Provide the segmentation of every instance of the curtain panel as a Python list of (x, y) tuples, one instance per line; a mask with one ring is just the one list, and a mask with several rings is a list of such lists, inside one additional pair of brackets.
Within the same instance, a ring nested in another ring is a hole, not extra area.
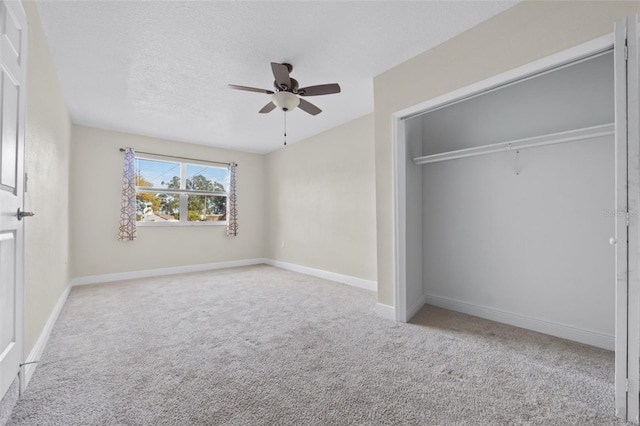
[(237, 164), (232, 161), (229, 165), (229, 194), (227, 204), (227, 236), (232, 237), (236, 237), (238, 234), (238, 222), (237, 218), (238, 214), (237, 207), (236, 182), (236, 170)]
[(118, 241), (133, 241), (137, 238), (136, 217), (136, 198), (135, 175), (135, 153), (133, 148), (125, 148), (122, 182), (121, 207), (120, 212), (119, 236)]

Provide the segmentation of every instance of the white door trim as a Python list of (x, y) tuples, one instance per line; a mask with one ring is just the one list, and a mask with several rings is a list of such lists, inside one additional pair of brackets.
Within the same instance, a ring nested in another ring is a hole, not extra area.
[(394, 139), (393, 160), (395, 165), (393, 174), (394, 188), (394, 274), (395, 281), (394, 290), (394, 299), (395, 317), (398, 322), (406, 322), (411, 318), (407, 318), (406, 287), (406, 199), (406, 132), (404, 119), (394, 117), (393, 124)]

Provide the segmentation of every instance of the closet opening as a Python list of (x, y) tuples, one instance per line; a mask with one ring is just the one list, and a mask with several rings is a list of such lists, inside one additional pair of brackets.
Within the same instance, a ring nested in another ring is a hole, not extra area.
[(609, 36), (517, 71), (522, 75), (466, 89), (418, 108), (396, 114), (396, 233), (396, 317), (407, 322), (425, 303), (611, 350), (615, 350), (615, 250), (609, 241), (615, 233), (615, 145), (614, 141), (615, 97), (613, 43)]

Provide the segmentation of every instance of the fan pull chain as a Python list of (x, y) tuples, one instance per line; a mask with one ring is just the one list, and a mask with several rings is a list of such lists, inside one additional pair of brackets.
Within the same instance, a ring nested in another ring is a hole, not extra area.
[(287, 144), (286, 139), (287, 135), (286, 130), (286, 115), (287, 111), (285, 109), (284, 111), (284, 146), (288, 145)]

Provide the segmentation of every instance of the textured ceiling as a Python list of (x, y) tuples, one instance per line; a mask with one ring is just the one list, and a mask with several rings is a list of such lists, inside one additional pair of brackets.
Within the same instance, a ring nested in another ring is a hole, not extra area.
[(283, 140), (283, 114), (279, 109), (265, 115), (256, 112), (270, 100), (269, 95), (231, 90), (226, 87), (230, 83), (268, 89), (274, 84), (269, 62), (289, 62), (295, 67), (291, 75), (303, 86), (338, 82), (342, 88), (341, 94), (306, 98), (324, 111), (313, 117), (298, 109), (287, 114), (288, 143), (293, 143), (373, 111), (373, 77), (516, 4), (512, 1), (296, 1), (71, 1), (39, 0), (38, 4), (46, 34), (73, 122), (77, 124), (253, 152), (264, 153), (281, 147)]

